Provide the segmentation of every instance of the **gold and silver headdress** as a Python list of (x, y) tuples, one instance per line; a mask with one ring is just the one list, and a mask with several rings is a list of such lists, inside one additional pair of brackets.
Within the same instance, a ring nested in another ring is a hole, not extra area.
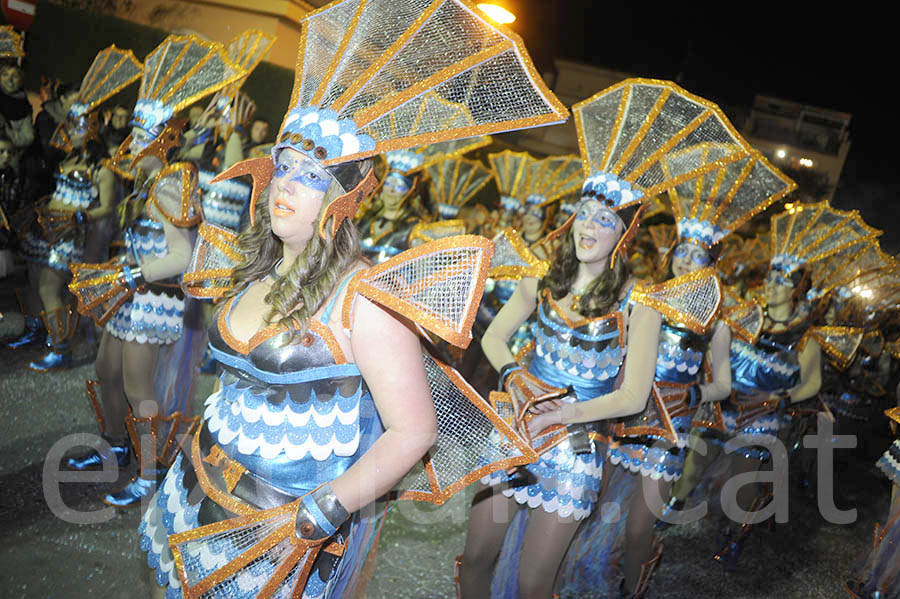
[(542, 159), (538, 159), (525, 152), (506, 151), (487, 155), (499, 191), (501, 204), (504, 209), (510, 211), (519, 211), (527, 205), (545, 206), (575, 192), (580, 188), (583, 178), (580, 159), (574, 155), (553, 156)]
[[(99, 125), (96, 119), (96, 109), (104, 102), (138, 79), (142, 74), (143, 66), (136, 58), (131, 50), (123, 50), (113, 45), (99, 52), (83, 78), (77, 97), (68, 111), (67, 121), (58, 126), (50, 142), (54, 146), (68, 152), (72, 149), (68, 127), (89, 126), (96, 130)], [(84, 117), (92, 118), (92, 122), (88, 125)]]
[(12, 58), (16, 59), (23, 58), (25, 55), (22, 37), (11, 25), (0, 26), (0, 59), (7, 58)]
[(439, 162), (430, 166), (426, 169), (430, 179), (431, 197), (437, 203), (440, 219), (455, 219), (462, 206), (476, 195), (492, 178), (491, 173), (479, 162), (459, 157)]
[(227, 124), (224, 135), (227, 140), (236, 127), (246, 127), (255, 112), (256, 106), (252, 99), (240, 90), (249, 75), (258, 65), (274, 44), (275, 37), (256, 29), (250, 29), (235, 37), (229, 42), (227, 52), (232, 63), (244, 72), (243, 76), (223, 88), (214, 95), (207, 110), (212, 110), (223, 118)]
[[(692, 243), (708, 249), (716, 244), (754, 216), (795, 189), (797, 185), (779, 171), (758, 151), (753, 151), (736, 160), (669, 189), (668, 194), (675, 216), (679, 240)], [(662, 169), (670, 176), (675, 176), (669, 169), (669, 162), (680, 163), (677, 169), (683, 169), (684, 162), (700, 165), (716, 164), (724, 157), (741, 150), (733, 144), (702, 143), (667, 157), (662, 162)]]
[(810, 270), (811, 287), (807, 295), (808, 299), (813, 300), (825, 297), (832, 291), (836, 292), (838, 299), (848, 299), (851, 290), (846, 286), (859, 277), (890, 267), (894, 260), (879, 248), (877, 238), (863, 238), (847, 246), (828, 257), (813, 264)]
[[(646, 199), (711, 171), (748, 159), (755, 153), (715, 104), (689, 93), (672, 82), (652, 79), (627, 79), (573, 106), (577, 132), (585, 176), (581, 197), (599, 197), (615, 212), (639, 207)], [(636, 213), (625, 221), (626, 230), (611, 258), (622, 252), (635, 233), (640, 214)], [(693, 152), (688, 149), (715, 143), (727, 150), (714, 162), (704, 161), (702, 152)]]
[(771, 222), (771, 255), (770, 268), (787, 275), (802, 267), (826, 258), (864, 239), (875, 239), (881, 232), (869, 226), (862, 220), (857, 211), (843, 211), (834, 209), (826, 202), (800, 205), (772, 217)]
[[(492, 23), (465, 0), (338, 0), (307, 15), (302, 22), (300, 52), (289, 110), (283, 122), (272, 156), (288, 146), (327, 168), (347, 193), (327, 206), (319, 231), (324, 236), (324, 223), (330, 219), (333, 233), (345, 218), (353, 217), (364, 194), (353, 192), (365, 182), (359, 169), (334, 169), (340, 165), (379, 154), (481, 135), (563, 122), (569, 114), (536, 73), (520, 37)], [(240, 163), (219, 177), (254, 173), (254, 190), (251, 205), (271, 179), (272, 158)], [(465, 124), (447, 124), (451, 115), (465, 115)]]

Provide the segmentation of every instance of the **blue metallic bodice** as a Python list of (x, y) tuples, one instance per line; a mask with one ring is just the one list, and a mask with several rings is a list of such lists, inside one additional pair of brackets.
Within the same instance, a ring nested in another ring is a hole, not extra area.
[[(383, 431), (373, 400), (356, 365), (336, 362), (326, 339), (312, 327), (301, 339), (287, 344), (288, 333), (282, 330), (260, 342), (244, 353), (229, 343), (228, 312), (231, 301), (209, 331), (210, 347), (213, 355), (220, 365), (221, 390), (207, 399), (204, 417), (210, 432), (227, 455), (270, 484), (295, 496), (303, 495), (322, 483), (333, 479), (349, 469)], [(330, 308), (322, 320), (327, 323)]]
[(578, 401), (585, 401), (613, 390), (615, 380), (624, 361), (625, 349), (622, 338), (624, 330), (622, 308), (608, 315), (571, 324), (545, 291), (537, 312), (537, 319), (532, 328), (535, 345), (534, 357), (529, 367), (531, 373), (546, 382), (559, 387), (573, 386)]
[(736, 338), (732, 340), (730, 355), (732, 374), (732, 386), (736, 391), (749, 394), (761, 391), (770, 393), (782, 391), (792, 388), (799, 382), (800, 372), (798, 357), (795, 347), (805, 329), (801, 327), (797, 327), (793, 330), (777, 334), (764, 333), (754, 346)]
[(168, 249), (164, 228), (162, 223), (148, 217), (141, 217), (132, 224), (126, 235), (126, 250), (140, 263), (161, 258), (167, 255)]
[(706, 342), (705, 338), (689, 330), (675, 326), (664, 319), (660, 331), (656, 367), (655, 380), (675, 383), (690, 384), (698, 380), (702, 364)]

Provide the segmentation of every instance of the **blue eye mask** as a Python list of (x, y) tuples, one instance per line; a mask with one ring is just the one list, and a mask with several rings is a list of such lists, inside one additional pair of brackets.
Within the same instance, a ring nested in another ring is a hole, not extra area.
[(697, 250), (698, 251), (692, 251), (683, 245), (678, 245), (675, 249), (674, 253), (675, 257), (682, 259), (690, 254), (693, 263), (698, 266), (704, 267), (709, 265), (711, 261), (710, 257), (705, 252)]
[(330, 180), (316, 172), (312, 169), (303, 165), (294, 165), (286, 163), (280, 163), (276, 165), (273, 174), (274, 178), (280, 179), (290, 174), (290, 181), (299, 183), (312, 190), (323, 192), (327, 191), (330, 185)]
[(408, 192), (411, 188), (411, 182), (404, 176), (394, 172), (389, 174), (385, 179), (384, 187), (397, 193), (402, 194)]
[(597, 226), (614, 230), (616, 229), (619, 219), (617, 215), (610, 210), (599, 207), (593, 210), (586, 206), (580, 206), (576, 213), (576, 220), (584, 222), (591, 222)]

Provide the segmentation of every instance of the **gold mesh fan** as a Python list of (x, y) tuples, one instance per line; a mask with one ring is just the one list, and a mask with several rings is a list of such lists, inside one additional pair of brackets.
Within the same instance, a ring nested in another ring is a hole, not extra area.
[[(842, 371), (849, 367), (863, 339), (863, 330), (857, 327), (835, 326), (822, 326), (809, 329), (808, 338), (813, 338), (831, 359), (833, 364)], [(807, 340), (805, 338), (799, 347), (800, 351)]]
[[(668, 193), (677, 224), (679, 238), (708, 248), (717, 243), (750, 219), (796, 188), (796, 184), (771, 165), (761, 153), (754, 150), (744, 156), (672, 187)], [(732, 143), (715, 143), (705, 142), (665, 156), (660, 164), (667, 177), (674, 178), (689, 165), (714, 165), (742, 151), (740, 147)]]
[(669, 280), (659, 284), (647, 286), (635, 286), (631, 296), (633, 301), (646, 305), (658, 311), (670, 321), (683, 324), (699, 334), (706, 334), (714, 320), (722, 300), (722, 291), (720, 282), (713, 268), (705, 268)]
[[(568, 114), (563, 105), (550, 93), (534, 69), (519, 37), (509, 31), (492, 24), (467, 2), (455, 0), (341, 0), (306, 15), (301, 33), (301, 56), (290, 105), (330, 111), (336, 121), (353, 120), (359, 134), (373, 141), (321, 161), (325, 166), (390, 151), (490, 133), (562, 122)], [(470, 122), (460, 127), (446, 125), (448, 115), (456, 112), (463, 107)]]
[[(654, 196), (680, 183), (739, 161), (747, 161), (755, 152), (737, 132), (716, 104), (689, 93), (670, 81), (634, 78), (616, 84), (573, 106), (584, 171), (587, 176), (597, 171), (609, 174), (643, 192), (644, 197)], [(702, 153), (685, 150), (711, 145), (723, 151), (714, 162), (707, 161)]]
[(350, 328), (352, 308), (357, 293), (392, 309), (452, 344), (464, 348), (471, 342), (471, 329), (483, 291), (493, 248), (489, 240), (481, 236), (463, 235), (436, 240), (414, 248), (392, 259), (361, 272), (348, 284), (348, 292), (354, 299), (344, 303), (344, 327)]
[(661, 224), (648, 227), (648, 232), (659, 254), (664, 255), (675, 246), (677, 237), (675, 225)]
[(225, 295), (233, 283), (232, 277), (235, 266), (243, 260), (240, 251), (236, 244), (237, 234), (218, 226), (205, 222), (200, 225), (190, 265), (182, 278), (182, 288), (187, 295), (203, 299), (218, 299)]
[(862, 239), (873, 239), (880, 235), (879, 231), (867, 225), (856, 211), (843, 211), (835, 209), (826, 202), (807, 204), (796, 207), (772, 217), (771, 222), (771, 266), (789, 274), (804, 264), (810, 264), (828, 257)]
[(760, 304), (754, 301), (742, 301), (730, 306), (723, 308), (721, 312), (721, 319), (727, 324), (734, 334), (749, 344), (753, 344), (757, 341), (758, 337), (761, 332), (764, 321), (764, 312)]
[(492, 472), (533, 462), (538, 457), (530, 446), (522, 440), (509, 423), (465, 381), (457, 371), (425, 354), (424, 358), (426, 371), (435, 407), (438, 423), (438, 439), (417, 467), (413, 468), (396, 487), (399, 499), (426, 501), (437, 504), (444, 503), (449, 497), (471, 483)]
[(503, 152), (487, 155), (500, 195), (517, 200), (519, 204), (524, 204), (529, 197), (535, 197), (540, 205), (545, 205), (578, 192), (583, 182), (580, 159), (574, 155), (553, 156), (542, 159), (538, 159), (525, 152), (516, 152), (507, 149)]
[(437, 204), (442, 218), (453, 218), (459, 213), (459, 209), (475, 196), (491, 179), (491, 173), (479, 162), (459, 157), (441, 161), (435, 164), (428, 166), (426, 170), (430, 179), (431, 193), (432, 197)]
[(115, 259), (106, 263), (100, 264), (88, 264), (82, 263), (70, 264), (72, 279), (68, 287), (77, 300), (77, 311), (92, 318), (98, 326), (103, 326), (114, 315), (116, 311), (132, 297), (135, 291), (123, 283), (123, 272), (128, 266)]
[(509, 227), (504, 229), (493, 238), (494, 252), (490, 267), (489, 276), (494, 279), (520, 279), (524, 277), (542, 278), (546, 273), (549, 267), (549, 263), (538, 258), (529, 248), (527, 244), (515, 229)]

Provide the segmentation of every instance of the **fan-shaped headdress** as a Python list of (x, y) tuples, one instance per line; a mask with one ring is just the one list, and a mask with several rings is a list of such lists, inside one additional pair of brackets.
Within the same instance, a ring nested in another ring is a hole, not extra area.
[(101, 104), (138, 79), (141, 75), (143, 66), (136, 58), (131, 50), (123, 50), (112, 45), (98, 53), (82, 80), (77, 97), (68, 111), (67, 120), (58, 126), (50, 142), (54, 146), (68, 152), (72, 149), (68, 127), (87, 126), (88, 130), (85, 140), (96, 136), (99, 126), (95, 111)]
[(16, 59), (23, 58), (25, 55), (22, 37), (11, 25), (0, 26), (0, 59), (7, 58), (12, 58)]
[[(569, 113), (537, 75), (519, 37), (492, 23), (464, 0), (339, 0), (307, 15), (302, 22), (300, 51), (291, 102), (273, 150), (273, 157), (240, 163), (219, 177), (254, 173), (253, 203), (270, 181), (274, 158), (281, 149), (290, 147), (326, 167), (347, 193), (327, 206), (318, 229), (324, 237), (324, 223), (330, 219), (332, 234), (345, 218), (352, 218), (366, 192), (371, 191), (371, 176), (346, 163), (384, 153), (475, 136), (563, 122)], [(465, 115), (466, 125), (447, 124), (452, 115)]]
[(845, 299), (852, 293), (847, 285), (857, 278), (891, 266), (893, 259), (879, 248), (876, 238), (863, 238), (834, 253), (830, 256), (811, 265), (810, 273), (811, 285), (806, 298), (813, 300), (822, 298), (834, 291), (840, 299)]
[[(675, 215), (679, 241), (690, 242), (708, 250), (754, 216), (796, 188), (796, 184), (771, 165), (762, 154), (754, 150), (750, 154), (669, 189), (668, 194)], [(693, 164), (716, 164), (722, 157), (732, 154), (738, 149), (733, 144), (703, 143), (664, 158), (662, 163), (663, 171), (672, 176), (668, 166), (669, 162), (682, 162), (686, 159)], [(693, 154), (690, 158), (681, 154)]]
[(206, 111), (214, 110), (227, 123), (225, 135), (226, 140), (236, 127), (246, 127), (255, 112), (256, 106), (252, 99), (240, 90), (247, 78), (258, 65), (274, 44), (275, 37), (256, 29), (250, 29), (237, 36), (230, 41), (227, 48), (228, 57), (234, 65), (243, 70), (244, 75), (226, 86), (215, 94)]
[(500, 194), (501, 206), (507, 211), (520, 211), (527, 205), (547, 205), (578, 190), (582, 181), (581, 163), (578, 157), (574, 155), (553, 156), (539, 160), (526, 152), (505, 151), (487, 155)]
[(110, 166), (121, 173), (125, 173), (142, 158), (147, 155), (155, 155), (166, 165), (166, 152), (178, 143), (180, 131), (184, 125), (184, 120), (171, 120), (175, 114), (200, 99), (219, 90), (243, 77), (245, 72), (230, 60), (222, 44), (199, 39), (195, 36), (170, 35), (145, 58), (144, 71), (137, 102), (133, 111), (131, 124), (148, 132), (153, 140), (135, 156), (128, 155), (132, 140), (131, 134), (122, 143)]
[(455, 219), (462, 206), (476, 195), (492, 178), (491, 173), (479, 162), (458, 157), (439, 162), (428, 167), (427, 172), (430, 178), (431, 196), (437, 204), (439, 214), (441, 219)]
[(771, 222), (771, 255), (770, 268), (778, 271), (785, 275), (789, 275), (800, 267), (820, 261), (864, 239), (875, 239), (881, 232), (865, 224), (856, 210), (848, 212), (834, 209), (826, 202), (800, 205), (772, 217)]
[[(627, 79), (573, 106), (582, 161), (586, 178), (582, 191), (582, 198), (600, 197), (613, 210), (623, 216), (622, 210), (636, 207), (635, 214), (623, 218), (626, 230), (611, 257), (613, 263), (617, 254), (625, 253), (627, 244), (635, 234), (641, 202), (679, 184), (739, 161), (746, 161), (754, 152), (715, 104), (689, 93), (672, 82), (648, 79)], [(714, 143), (726, 149), (715, 163), (703, 161), (703, 152), (688, 152), (689, 148)]]

